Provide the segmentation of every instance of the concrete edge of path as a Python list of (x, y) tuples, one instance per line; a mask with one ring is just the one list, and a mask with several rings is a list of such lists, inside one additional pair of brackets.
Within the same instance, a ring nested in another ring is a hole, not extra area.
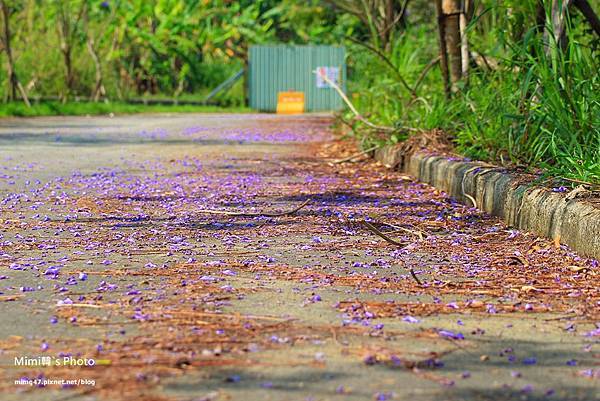
[(443, 156), (418, 153), (408, 154), (393, 146), (377, 149), (373, 154), (373, 158), (389, 168), (396, 169), (444, 191), (451, 197), (462, 203), (472, 205), (469, 195), (474, 198), (479, 209), (504, 220), (507, 225), (545, 237), (559, 241), (579, 253), (594, 258), (600, 258), (600, 209), (579, 200), (567, 200), (564, 194), (553, 192), (546, 188), (528, 185), (516, 175), (502, 171), (503, 169), (481, 163), (460, 161)]

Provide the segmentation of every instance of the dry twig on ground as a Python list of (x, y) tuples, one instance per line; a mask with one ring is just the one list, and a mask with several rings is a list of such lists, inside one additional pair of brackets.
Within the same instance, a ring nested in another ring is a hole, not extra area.
[(226, 211), (207, 209), (200, 209), (195, 211), (196, 213), (221, 215), (243, 217), (279, 217), (293, 214), (297, 212), (309, 204), (310, 199), (306, 199), (302, 204), (295, 208), (291, 210), (282, 212), (271, 213), (267, 212), (238, 212)]
[(370, 223), (365, 220), (361, 222), (368, 230), (387, 241), (388, 242), (394, 245), (401, 246), (406, 245), (393, 239), (388, 236), (384, 233), (382, 232)]
[(375, 150), (381, 148), (379, 147), (381, 146), (377, 145), (360, 152), (354, 154), (345, 158), (334, 161), (329, 163), (329, 165), (333, 165), (340, 164), (350, 161), (359, 157), (367, 154)]

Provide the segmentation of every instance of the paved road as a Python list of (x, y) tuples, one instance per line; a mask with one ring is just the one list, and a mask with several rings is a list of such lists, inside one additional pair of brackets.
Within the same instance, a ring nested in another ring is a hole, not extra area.
[[(456, 203), (434, 189), (370, 162), (327, 164), (353, 151), (332, 137), (327, 116), (277, 117), (266, 115), (146, 115), (122, 117), (8, 119), (0, 121), (0, 399), (5, 400), (446, 400), (599, 400), (599, 290), (597, 264), (531, 235), (508, 229), (497, 220)], [(51, 366), (16, 366), (15, 357), (50, 357)], [(370, 226), (398, 243), (385, 241)], [(38, 386), (42, 381), (74, 381)], [(294, 213), (273, 215), (302, 207)]]

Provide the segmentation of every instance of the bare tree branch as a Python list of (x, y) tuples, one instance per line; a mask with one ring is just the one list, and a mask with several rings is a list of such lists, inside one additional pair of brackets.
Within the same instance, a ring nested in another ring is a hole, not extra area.
[(438, 56), (431, 60), (423, 70), (417, 80), (413, 88), (413, 92), (417, 93), (420, 85), (430, 70), (439, 62), (440, 62), (441, 58), (442, 57)]
[(385, 64), (393, 70), (397, 76), (398, 80), (402, 85), (411, 95), (414, 98), (418, 97), (417, 93), (410, 87), (400, 72), (397, 68), (382, 51), (370, 45), (357, 40), (351, 37), (347, 37), (347, 39), (370, 50), (372, 52), (385, 62)]
[(16, 92), (19, 91), (23, 100), (27, 107), (31, 106), (27, 96), (27, 94), (19, 80), (15, 69), (11, 45), (10, 16), (11, 12), (5, 0), (0, 0), (0, 9), (4, 26), (3, 31), (2, 43), (4, 47), (4, 50), (7, 56), (7, 71), (9, 87), (8, 98), (12, 100), (16, 99)]
[(589, 23), (597, 35), (600, 36), (600, 20), (598, 16), (594, 11), (590, 4), (587, 0), (574, 0), (573, 5), (578, 8), (581, 13), (582, 13)]

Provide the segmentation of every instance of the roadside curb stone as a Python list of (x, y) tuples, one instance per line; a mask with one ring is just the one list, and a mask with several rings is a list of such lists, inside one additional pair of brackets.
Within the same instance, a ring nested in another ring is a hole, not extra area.
[(393, 146), (387, 146), (374, 151), (373, 158), (389, 168), (399, 170), (439, 189), (444, 191), (451, 197), (464, 204), (472, 205), (472, 202), (466, 194), (474, 198), (478, 208), (494, 216), (501, 218), (507, 225), (545, 237), (556, 240), (571, 247), (575, 251), (592, 258), (600, 258), (600, 209), (579, 200), (567, 200), (565, 194), (556, 193), (546, 188), (526, 184), (514, 174), (505, 172), (502, 168), (479, 162), (470, 162), (455, 160), (449, 157), (436, 155), (429, 155), (417, 152), (408, 154)]

